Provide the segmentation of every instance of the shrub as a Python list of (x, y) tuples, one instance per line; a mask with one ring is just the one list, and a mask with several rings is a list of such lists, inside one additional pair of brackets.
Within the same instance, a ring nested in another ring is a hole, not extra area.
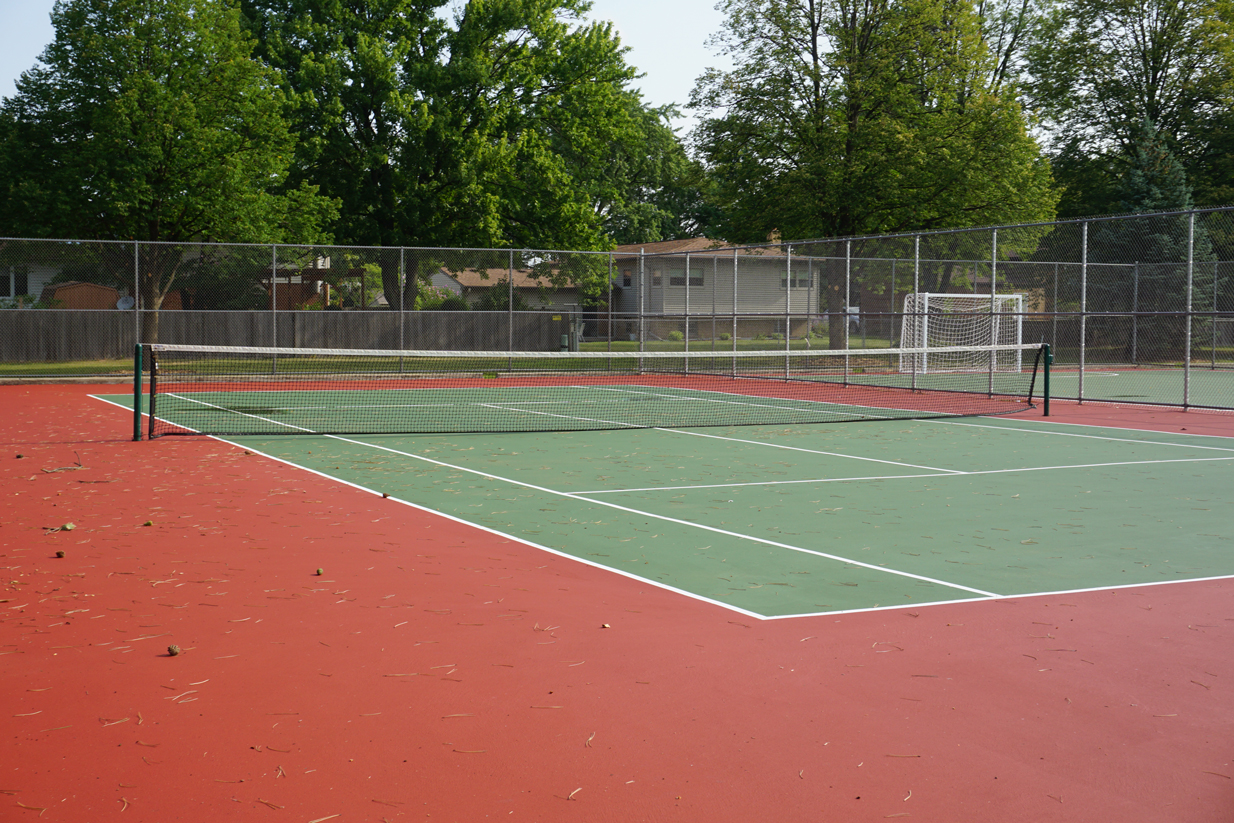
[(676, 342), (680, 342), (684, 340), (684, 334), (680, 331), (675, 330), (668, 333), (668, 340)]

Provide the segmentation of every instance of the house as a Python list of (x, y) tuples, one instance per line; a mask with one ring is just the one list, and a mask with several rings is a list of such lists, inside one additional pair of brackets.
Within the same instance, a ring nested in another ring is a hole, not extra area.
[(40, 303), (50, 307), (66, 309), (116, 309), (120, 296), (117, 288), (92, 283), (77, 281), (70, 281), (44, 286), (39, 299)]
[[(756, 315), (759, 319), (744, 320), (740, 336), (785, 332), (785, 317), (793, 315), (792, 335), (804, 335), (810, 315), (818, 312), (820, 264), (810, 258), (789, 256), (782, 248), (736, 247), (704, 237), (620, 246), (614, 252), (613, 315), (623, 315), (634, 334), (633, 317), (670, 316)], [(691, 320), (691, 338), (697, 334)]]
[(12, 266), (0, 265), (0, 298), (14, 298), (13, 305), (20, 303), (28, 307), (35, 301), (19, 299), (29, 295), (40, 294), (52, 279), (60, 272), (56, 266), (35, 264), (36, 265), (16, 265)]
[[(513, 269), (513, 288), (522, 297), (525, 305), (538, 310), (578, 310), (581, 302), (577, 287), (572, 283), (556, 286), (532, 269)], [(444, 286), (460, 294), (474, 306), (491, 289), (509, 290), (511, 272), (509, 268), (466, 269), (453, 272), (443, 266), (439, 273), (451, 280), (456, 287)], [(433, 285), (438, 285), (438, 274), (434, 273)], [(497, 303), (505, 306), (504, 298)]]

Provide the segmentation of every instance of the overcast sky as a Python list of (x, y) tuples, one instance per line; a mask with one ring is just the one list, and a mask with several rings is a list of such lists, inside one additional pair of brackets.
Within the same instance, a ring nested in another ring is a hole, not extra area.
[[(628, 61), (646, 75), (638, 83), (646, 99), (655, 106), (674, 103), (684, 107), (695, 79), (709, 66), (727, 66), (719, 56), (705, 46), (706, 39), (720, 27), (722, 16), (714, 8), (716, 0), (593, 0), (592, 18), (613, 21), (624, 45), (629, 47)], [(53, 37), (49, 16), (55, 0), (0, 0), (0, 97), (15, 94), (15, 82), (22, 72), (33, 66), (38, 56)], [(677, 125), (688, 128), (693, 119), (688, 117)]]

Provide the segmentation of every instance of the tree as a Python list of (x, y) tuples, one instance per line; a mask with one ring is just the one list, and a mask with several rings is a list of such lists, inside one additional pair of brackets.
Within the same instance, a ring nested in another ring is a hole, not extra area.
[[(1120, 179), (1135, 163), (1132, 153), (1142, 122), (1150, 121), (1171, 151), (1193, 177), (1216, 181), (1212, 164), (1220, 162), (1220, 151), (1213, 152), (1234, 93), (1234, 5), (1228, 0), (1058, 0), (1041, 22), (1028, 51), (1028, 93), (1053, 144), (1055, 175), (1066, 191), (1060, 214), (1076, 217), (1109, 212), (1115, 205), (1110, 198)], [(1206, 192), (1220, 186), (1205, 185)]]
[[(294, 179), (316, 182), (343, 203), (335, 232), (340, 241), (373, 245), (511, 247), (608, 249), (612, 234), (670, 232), (676, 217), (658, 197), (687, 165), (679, 143), (663, 121), (628, 85), (635, 75), (610, 27), (581, 20), (589, 5), (581, 0), (473, 0), (454, 4), (449, 15), (442, 13), (447, 0), (243, 0), (245, 11), (263, 43), (263, 57), (282, 70), (298, 133), (304, 134)], [(409, 250), (403, 283), (393, 255), (383, 264), (383, 284), (390, 307), (412, 307), (425, 268)]]
[(1187, 146), (1198, 126), (1229, 103), (1234, 75), (1234, 6), (1230, 0), (1059, 0), (1045, 17), (1029, 50), (1030, 95), (1052, 134), (1081, 139), (1090, 152), (1130, 149), (1144, 120), (1151, 121), (1174, 149)]
[[(714, 180), (720, 234), (731, 241), (760, 241), (775, 235), (786, 238), (835, 237), (913, 229), (1049, 219), (1055, 204), (1049, 174), (1014, 96), (993, 86), (994, 65), (971, 6), (949, 0), (725, 0), (728, 19), (717, 40), (737, 65), (731, 72), (710, 71), (699, 79), (690, 105), (714, 113), (697, 128), (692, 140)], [(833, 265), (828, 272), (827, 311), (841, 313), (843, 271)], [(830, 345), (844, 346), (845, 324), (832, 324)]]
[[(150, 241), (140, 262), (139, 294), (145, 310), (144, 343), (157, 340), (159, 307), (180, 276), (200, 260), (175, 243), (186, 241), (312, 242), (324, 238), (319, 226), (331, 216), (333, 205), (308, 185), (282, 192), (295, 143), (283, 115), (276, 74), (251, 58), (252, 42), (242, 29), (238, 10), (226, 0), (64, 0), (51, 14), (56, 37), (35, 67), (19, 79), (17, 95), (4, 101), (0, 116), (1, 219), (10, 232), (30, 236)], [(131, 272), (131, 259), (111, 267)]]
[[(1093, 285), (1105, 310), (1131, 310), (1133, 297), (1137, 298), (1135, 307), (1142, 311), (1180, 311), (1185, 309), (1186, 262), (1188, 258), (1189, 221), (1187, 215), (1153, 214), (1157, 212), (1179, 212), (1194, 209), (1194, 203), (1183, 167), (1174, 156), (1167, 142), (1150, 120), (1140, 124), (1128, 149), (1128, 163), (1117, 185), (1119, 213), (1148, 215), (1142, 219), (1117, 220), (1098, 224), (1090, 240), (1089, 261), (1095, 263), (1136, 264), (1139, 288), (1134, 287), (1131, 276), (1108, 278)], [(1202, 224), (1198, 224), (1191, 240), (1193, 261), (1203, 262), (1215, 260), (1210, 242)]]

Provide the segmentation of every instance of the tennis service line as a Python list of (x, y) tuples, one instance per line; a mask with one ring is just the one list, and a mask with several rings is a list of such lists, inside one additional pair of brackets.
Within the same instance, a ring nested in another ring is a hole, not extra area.
[(854, 559), (732, 531), (657, 514), (579, 495), (575, 493), (565, 492), (441, 461), (388, 447), (336, 435), (323, 435), (329, 438), (406, 457), (439, 466), (573, 500), (606, 507), (636, 515), (736, 538), (823, 558), (874, 571), (907, 578), (968, 592), (988, 598), (999, 598), (1003, 595), (942, 580), (859, 561)]

